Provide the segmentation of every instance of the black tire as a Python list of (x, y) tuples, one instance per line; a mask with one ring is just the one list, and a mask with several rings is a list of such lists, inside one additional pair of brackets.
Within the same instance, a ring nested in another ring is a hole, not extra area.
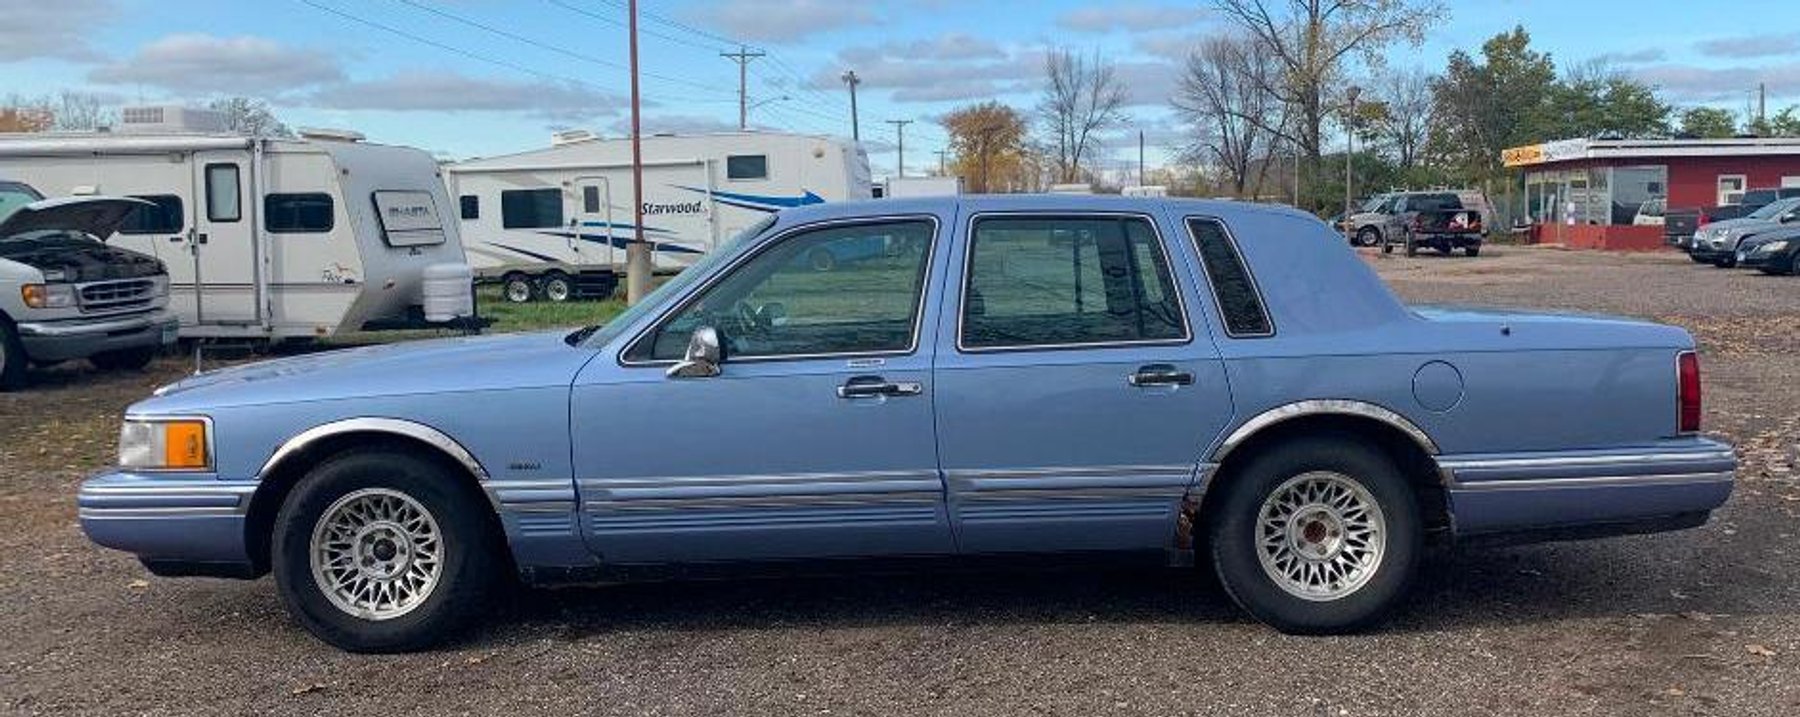
[[(379, 653), (420, 650), (458, 636), (495, 596), (507, 564), (502, 555), (503, 545), (493, 530), (486, 505), (479, 492), (435, 462), (395, 450), (361, 449), (339, 454), (316, 466), (294, 489), (279, 510), (273, 527), (271, 563), (280, 598), (292, 618), (321, 640), (350, 652)], [(385, 491), (414, 500), (439, 527), (440, 569), (435, 583), (411, 609), (387, 619), (368, 619), (339, 608), (315, 579), (311, 557), (314, 532), (333, 504), (369, 489)]]
[[(1352, 632), (1376, 623), (1402, 599), (1415, 571), (1421, 550), (1423, 533), (1416, 494), (1388, 456), (1349, 436), (1319, 435), (1296, 439), (1255, 457), (1220, 482), (1217, 507), (1209, 509), (1211, 558), (1221, 584), (1236, 603), (1257, 619), (1288, 634), (1331, 634)], [(1284, 485), (1307, 473), (1335, 473), (1365, 490), (1382, 514), (1387, 538), (1381, 556), (1364, 582), (1344, 595), (1328, 599), (1306, 599), (1288, 591), (1262, 565), (1258, 532), (1264, 501)]]
[(1393, 251), (1393, 244), (1385, 240), (1381, 241), (1381, 250), (1383, 254), (1391, 254)]
[(25, 382), (29, 360), (18, 337), (12, 321), (0, 314), (0, 391), (9, 391), (22, 387)]
[(1382, 242), (1381, 232), (1376, 227), (1364, 227), (1357, 232), (1355, 242), (1357, 246), (1368, 247), (1373, 247)]
[(1727, 255), (1726, 257), (1714, 260), (1713, 265), (1717, 268), (1727, 269), (1736, 267), (1735, 255)]
[(1466, 256), (1473, 257), (1479, 256), (1481, 249), (1479, 246), (1469, 246), (1464, 249)]
[(1691, 253), (1687, 256), (1692, 262), (1702, 264), (1706, 263), (1710, 263), (1709, 260), (1697, 255)]
[(546, 300), (557, 303), (567, 302), (574, 297), (575, 291), (573, 281), (567, 274), (560, 272), (550, 272), (543, 279), (540, 286), (540, 293)]
[(823, 272), (833, 271), (837, 266), (836, 256), (823, 247), (813, 249), (808, 255), (809, 264), (813, 270)]
[(155, 359), (159, 352), (159, 348), (154, 346), (145, 346), (99, 353), (89, 357), (89, 361), (97, 368), (107, 371), (116, 371), (127, 370), (136, 371), (143, 370)]
[(524, 274), (507, 274), (502, 281), (502, 299), (510, 303), (527, 303), (533, 300), (537, 293), (537, 289), (530, 277)]

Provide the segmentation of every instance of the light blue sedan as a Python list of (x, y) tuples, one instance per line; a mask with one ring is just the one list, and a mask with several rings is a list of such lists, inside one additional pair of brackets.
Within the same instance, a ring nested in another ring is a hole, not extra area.
[[(94, 542), (136, 554), (154, 574), (253, 577), (269, 572), (294, 619), (327, 642), (356, 652), (417, 649), (456, 633), (514, 576), (535, 585), (814, 560), (1148, 552), (1175, 565), (1207, 564), (1243, 609), (1284, 632), (1331, 633), (1367, 627), (1399, 602), (1428, 542), (1584, 537), (1696, 527), (1728, 498), (1736, 464), (1731, 447), (1700, 437), (1700, 382), (1692, 337), (1679, 328), (1616, 318), (1405, 307), (1323, 222), (1284, 207), (1144, 198), (1021, 196), (892, 200), (784, 210), (717, 251), (602, 328), (380, 346), (255, 364), (185, 379), (128, 409), (118, 465), (79, 490), (80, 522)], [(810, 256), (870, 245), (878, 237), (884, 252), (820, 270)]]

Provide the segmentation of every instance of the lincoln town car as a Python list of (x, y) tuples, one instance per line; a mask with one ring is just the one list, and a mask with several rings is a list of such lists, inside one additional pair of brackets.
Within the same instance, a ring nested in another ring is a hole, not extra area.
[(1580, 538), (1698, 527), (1729, 497), (1737, 464), (1730, 446), (1702, 437), (1700, 371), (1692, 337), (1680, 328), (1614, 317), (1406, 306), (1324, 222), (1286, 207), (1173, 199), (1047, 195), (945, 197), (818, 205), (781, 211), (722, 245), (604, 326), (552, 333), (467, 337), (321, 353), (215, 370), (161, 388), (125, 413), (117, 463), (79, 488), (79, 521), (95, 543), (135, 554), (152, 574), (254, 578), (268, 573), (293, 620), (328, 643), (352, 651), (416, 650), (455, 635), (508, 587), (813, 563), (1149, 556), (1175, 567), (1208, 569), (1245, 612), (1285, 633), (1337, 633), (1369, 628), (1403, 601), (1426, 547), (1464, 541)]

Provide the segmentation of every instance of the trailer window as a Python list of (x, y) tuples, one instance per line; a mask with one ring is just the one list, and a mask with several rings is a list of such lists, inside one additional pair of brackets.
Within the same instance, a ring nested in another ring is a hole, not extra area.
[(555, 228), (563, 226), (562, 190), (554, 188), (549, 189), (509, 190), (501, 192), (503, 229)]
[(264, 217), (265, 229), (272, 233), (319, 233), (328, 232), (334, 227), (334, 206), (331, 196), (323, 193), (278, 193), (266, 195), (264, 201)]
[(166, 234), (182, 232), (185, 224), (182, 200), (176, 195), (133, 195), (133, 197), (156, 205), (151, 207), (140, 207), (133, 210), (123, 219), (118, 229), (119, 234)]
[(205, 168), (205, 186), (207, 202), (207, 217), (210, 222), (235, 222), (241, 220), (239, 169), (236, 164), (208, 164)]
[(474, 220), (479, 219), (479, 197), (475, 195), (463, 195), (459, 198), (460, 210), (460, 217), (464, 220)]
[(727, 160), (727, 178), (731, 180), (759, 180), (768, 178), (768, 170), (767, 155), (728, 155)]

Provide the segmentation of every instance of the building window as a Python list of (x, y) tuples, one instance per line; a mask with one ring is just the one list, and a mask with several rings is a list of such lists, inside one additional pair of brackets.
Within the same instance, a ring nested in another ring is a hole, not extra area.
[(479, 197), (476, 195), (463, 195), (459, 197), (460, 211), (460, 217), (464, 220), (474, 220), (479, 219)]
[(181, 232), (185, 225), (182, 199), (173, 195), (134, 195), (135, 198), (153, 203), (154, 207), (138, 207), (125, 216), (118, 229), (119, 234), (169, 234)]
[(729, 155), (727, 159), (727, 178), (731, 180), (759, 180), (768, 178), (767, 155)]
[(282, 194), (266, 194), (264, 202), (264, 228), (271, 233), (319, 233), (328, 232), (334, 227), (334, 206), (331, 196), (323, 193), (300, 193)]
[(1735, 205), (1741, 202), (1746, 189), (1747, 179), (1745, 175), (1719, 175), (1717, 181), (1717, 204), (1722, 205)]
[(558, 228), (563, 226), (563, 211), (561, 189), (506, 190), (501, 192), (503, 228), (511, 229)]
[(210, 164), (205, 167), (205, 190), (207, 202), (207, 219), (213, 222), (235, 222), (241, 219), (239, 176), (239, 167), (235, 164)]

